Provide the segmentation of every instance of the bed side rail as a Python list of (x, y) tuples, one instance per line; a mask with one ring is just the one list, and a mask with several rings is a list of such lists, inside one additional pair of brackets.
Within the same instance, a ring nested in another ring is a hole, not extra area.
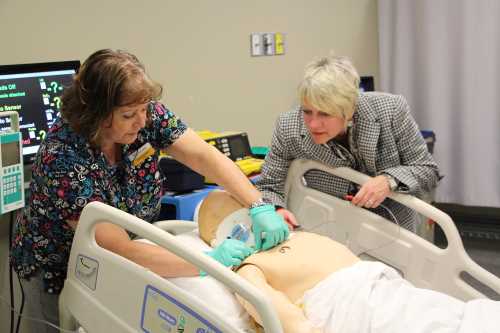
[[(188, 304), (188, 309), (182, 308), (204, 323), (210, 322), (214, 327), (206, 326), (216, 332), (240, 332), (194, 296), (147, 269), (97, 245), (95, 238), (95, 224), (105, 221), (118, 225), (142, 238), (147, 239), (163, 247), (199, 267), (253, 304), (261, 317), (265, 331), (281, 333), (282, 329), (276, 312), (269, 299), (259, 290), (241, 277), (202, 253), (192, 250), (174, 236), (138, 218), (112, 207), (99, 202), (91, 202), (83, 210), (75, 234), (69, 262), (68, 274), (60, 300), (61, 327), (68, 329), (75, 329), (76, 322), (82, 325), (88, 333), (97, 332), (135, 332), (144, 328), (148, 313), (154, 310), (152, 321), (173, 323), (176, 319), (163, 310), (167, 308), (166, 300), (171, 299), (180, 306)], [(179, 222), (158, 225), (169, 230), (180, 228)], [(155, 331), (150, 326), (146, 331)], [(184, 222), (192, 226), (192, 222)], [(191, 330), (186, 326), (186, 332)]]
[(171, 234), (175, 235), (179, 235), (185, 233), (190, 232), (196, 229), (197, 229), (197, 224), (192, 221), (178, 220), (161, 220), (163, 221), (158, 221), (153, 223), (154, 226), (159, 228)]
[(442, 249), (413, 233), (367, 210), (355, 206), (349, 202), (307, 187), (303, 179), (304, 174), (310, 170), (320, 170), (361, 185), (370, 177), (346, 167), (333, 168), (318, 162), (307, 160), (295, 160), (290, 167), (285, 187), (287, 207), (297, 216), (299, 223), (309, 230), (328, 236), (346, 245), (357, 255), (366, 254), (390, 265), (399, 270), (405, 278), (418, 287), (433, 289), (466, 300), (485, 297), (482, 293), (462, 279), (463, 273), (467, 273), (482, 284), (500, 294), (500, 279), (477, 264), (466, 253), (459, 234), (451, 218), (442, 211), (413, 196), (399, 193), (391, 193), (389, 197), (439, 224), (447, 237), (448, 246)]

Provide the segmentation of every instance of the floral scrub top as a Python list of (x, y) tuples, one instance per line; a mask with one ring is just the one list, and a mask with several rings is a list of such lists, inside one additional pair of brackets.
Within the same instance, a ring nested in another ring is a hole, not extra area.
[[(163, 105), (157, 102), (151, 102), (148, 107), (152, 122), (140, 131), (134, 143), (122, 146), (122, 161), (113, 166), (109, 165), (102, 152), (90, 146), (86, 139), (74, 132), (67, 123), (60, 119), (55, 122), (40, 147), (33, 165), (29, 203), (17, 220), (12, 244), (11, 259), (14, 268), (22, 278), (30, 278), (41, 268), (45, 289), (49, 293), (59, 294), (64, 284), (74, 231), (65, 221), (71, 220), (78, 221), (81, 211), (86, 204), (93, 201), (101, 201), (150, 222), (154, 221), (159, 213), (162, 181), (158, 168), (159, 150), (167, 147), (183, 134), (187, 128), (183, 122)], [(149, 145), (156, 151), (146, 159), (138, 150)]]

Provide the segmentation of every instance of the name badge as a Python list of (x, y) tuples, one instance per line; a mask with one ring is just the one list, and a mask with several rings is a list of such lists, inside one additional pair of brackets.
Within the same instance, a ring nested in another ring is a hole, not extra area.
[(152, 147), (150, 143), (147, 143), (142, 146), (135, 152), (130, 154), (128, 157), (134, 167), (138, 166), (139, 165), (144, 162), (147, 158), (151, 156), (155, 153), (155, 149)]

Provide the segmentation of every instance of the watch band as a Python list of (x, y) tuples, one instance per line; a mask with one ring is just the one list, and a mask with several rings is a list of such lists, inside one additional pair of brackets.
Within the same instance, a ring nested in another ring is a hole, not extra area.
[(250, 204), (249, 209), (251, 209), (263, 206), (269, 204), (262, 198)]

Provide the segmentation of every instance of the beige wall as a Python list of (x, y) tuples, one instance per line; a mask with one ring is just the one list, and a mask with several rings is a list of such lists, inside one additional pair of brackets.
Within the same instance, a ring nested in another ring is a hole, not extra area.
[[(0, 64), (8, 64), (78, 59), (83, 60), (92, 52), (101, 48), (121, 48), (133, 52), (143, 61), (152, 77), (164, 85), (166, 94), (163, 100), (195, 129), (228, 130), (248, 131), (252, 145), (267, 145), (270, 140), (273, 124), (278, 114), (285, 111), (295, 104), (295, 90), (305, 64), (315, 56), (327, 54), (330, 50), (352, 57), (361, 75), (374, 74), (378, 83), (377, 1), (373, 0), (268, 0), (241, 1), (231, 0), (200, 0), (112, 1), (101, 0), (71, 1), (53, 0), (39, 1), (17, 0), (0, 0)], [(249, 36), (250, 32), (281, 32), (286, 34), (286, 54), (282, 56), (264, 57), (249, 57)], [(1, 296), (8, 298), (6, 265), (7, 249), (7, 230), (5, 222), (0, 219), (0, 278)], [(0, 332), (8, 331), (8, 312), (4, 305), (0, 304)]]
[[(195, 129), (228, 130), (247, 130), (252, 145), (267, 145), (270, 140), (273, 124), (278, 114), (290, 108), (295, 103), (295, 90), (305, 64), (315, 56), (327, 54), (330, 50), (352, 57), (361, 74), (378, 74), (378, 62), (376, 0), (263, 0), (251, 1), (217, 0), (212, 1), (192, 0), (178, 1), (168, 0), (146, 1), (59, 1), (0, 0), (0, 25), (2, 33), (0, 64), (78, 59), (83, 60), (92, 52), (100, 48), (122, 48), (133, 52), (143, 61), (152, 77), (164, 85), (166, 94), (163, 100)], [(250, 32), (282, 32), (286, 34), (286, 52), (284, 56), (262, 57), (249, 57), (249, 36)]]

